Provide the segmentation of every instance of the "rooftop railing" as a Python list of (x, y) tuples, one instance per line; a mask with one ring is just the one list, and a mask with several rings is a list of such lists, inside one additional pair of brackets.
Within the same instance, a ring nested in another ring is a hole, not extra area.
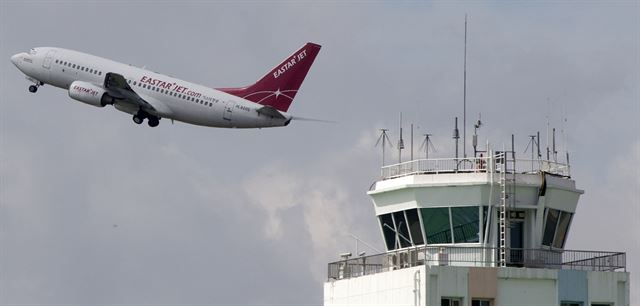
[[(347, 259), (328, 264), (328, 280), (344, 279), (424, 265), (429, 266), (495, 267), (500, 267), (499, 248), (487, 247), (427, 247), (423, 246), (374, 255)], [(533, 268), (602, 271), (616, 271), (621, 270), (626, 271), (626, 253), (621, 252), (563, 250), (532, 249), (506, 249), (506, 260), (507, 266)]]
[(569, 165), (557, 162), (546, 160), (531, 160), (525, 159), (507, 160), (506, 164), (501, 156), (496, 157), (478, 157), (456, 158), (424, 159), (414, 160), (381, 167), (381, 179), (389, 179), (403, 176), (423, 174), (464, 173), (476, 173), (499, 172), (504, 166), (507, 173), (516, 173), (529, 174), (541, 172), (545, 172), (566, 177), (570, 177), (570, 169)]

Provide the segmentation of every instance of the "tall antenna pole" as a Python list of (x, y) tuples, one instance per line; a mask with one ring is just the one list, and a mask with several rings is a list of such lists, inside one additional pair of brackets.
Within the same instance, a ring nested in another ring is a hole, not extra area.
[(555, 128), (553, 128), (553, 137), (552, 148), (553, 158), (554, 162), (557, 162), (557, 153), (556, 149), (555, 132)]
[(550, 159), (549, 137), (550, 138), (549, 132), (550, 124), (549, 120), (550, 104), (549, 97), (547, 97), (547, 106), (546, 125), (546, 152), (548, 162)]
[(541, 159), (541, 155), (542, 157), (540, 150), (540, 133), (541, 132), (537, 131), (536, 148), (537, 146), (537, 158), (540, 159)]
[(459, 138), (458, 121), (458, 117), (455, 117), (455, 124), (453, 134), (453, 139), (455, 139), (455, 157), (457, 160), (459, 156), (458, 153), (458, 141), (460, 137)]
[(467, 14), (465, 14), (465, 24), (464, 47), (464, 65), (463, 88), (463, 155), (466, 159), (466, 71), (467, 63), (466, 65), (467, 51)]
[(400, 137), (398, 143), (398, 149), (399, 153), (398, 156), (399, 160), (398, 163), (401, 163), (402, 161), (401, 156), (401, 152), (403, 148), (404, 150), (404, 144), (402, 136), (402, 113), (400, 113)]
[(410, 158), (412, 162), (414, 158), (413, 153), (414, 155), (414, 143), (413, 128), (414, 126), (412, 122), (411, 127), (411, 149)]

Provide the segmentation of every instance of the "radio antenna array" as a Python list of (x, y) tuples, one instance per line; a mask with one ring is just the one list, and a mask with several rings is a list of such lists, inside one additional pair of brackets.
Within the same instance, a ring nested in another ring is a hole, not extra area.
[(381, 133), (377, 140), (375, 145), (373, 146), (376, 147), (382, 142), (382, 166), (385, 166), (385, 148), (388, 144), (390, 147), (394, 147), (393, 146), (389, 138), (387, 133), (388, 129), (380, 129)]
[(429, 151), (430, 147), (433, 148), (434, 153), (438, 151), (432, 142), (431, 139), (432, 134), (424, 134), (424, 138), (425, 137), (420, 147), (420, 151), (423, 147), (425, 151), (425, 159), (428, 159), (429, 157)]

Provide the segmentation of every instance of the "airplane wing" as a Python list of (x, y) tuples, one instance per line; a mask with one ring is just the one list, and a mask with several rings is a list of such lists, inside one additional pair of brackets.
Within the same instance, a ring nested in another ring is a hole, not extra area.
[(275, 118), (282, 119), (286, 119), (286, 117), (276, 109), (274, 107), (270, 106), (264, 106), (258, 109), (257, 108), (257, 112), (263, 115), (269, 116)]
[(108, 94), (116, 99), (120, 100), (119, 103), (131, 104), (139, 107), (143, 110), (150, 113), (156, 113), (157, 108), (155, 107), (135, 92), (129, 85), (126, 80), (122, 75), (115, 73), (110, 72), (105, 75), (104, 87)]

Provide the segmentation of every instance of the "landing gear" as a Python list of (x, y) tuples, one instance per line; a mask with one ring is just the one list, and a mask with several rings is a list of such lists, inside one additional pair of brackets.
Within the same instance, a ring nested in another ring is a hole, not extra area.
[(140, 124), (144, 121), (144, 117), (141, 116), (137, 114), (133, 116), (133, 120), (135, 122), (133, 123)]
[(42, 82), (31, 79), (29, 80), (33, 80), (35, 83), (34, 85), (30, 85), (28, 88), (29, 92), (33, 93), (37, 92), (39, 86), (41, 86), (45, 84)]
[(145, 118), (149, 122), (147, 122), (150, 127), (155, 127), (159, 125), (159, 122), (160, 118), (155, 116), (150, 115), (145, 112), (139, 111), (141, 112), (139, 112), (133, 116), (133, 121), (137, 124), (142, 124)]
[(150, 116), (148, 119), (148, 125), (151, 127), (155, 127), (159, 125), (159, 119), (158, 117)]

